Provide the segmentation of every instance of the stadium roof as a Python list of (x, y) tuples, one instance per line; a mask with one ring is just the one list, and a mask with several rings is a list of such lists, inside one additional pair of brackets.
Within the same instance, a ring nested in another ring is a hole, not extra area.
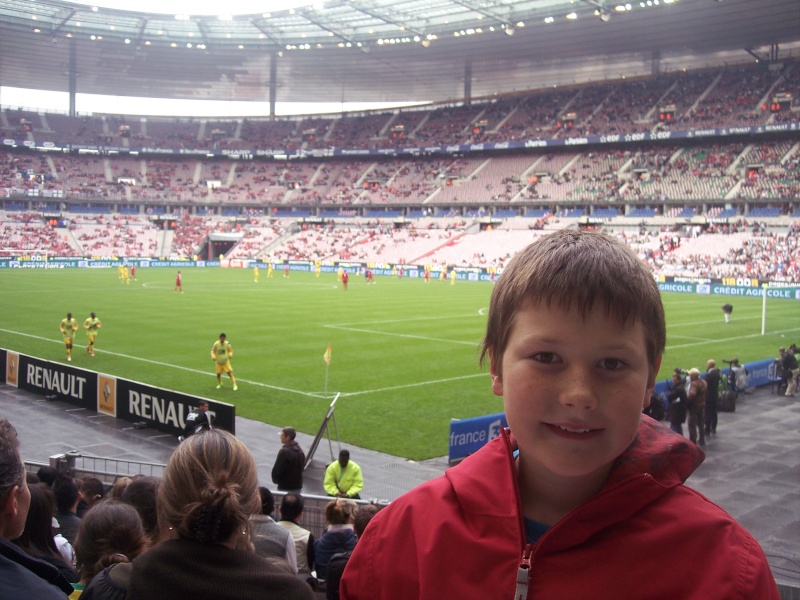
[(661, 71), (700, 67), (721, 62), (775, 58), (800, 44), (800, 2), (794, 0), (637, 0), (627, 3), (605, 0), (331, 0), (313, 5), (246, 15), (179, 15), (104, 8), (59, 0), (0, 0), (0, 86), (85, 93), (166, 98), (268, 101), (272, 85), (276, 101), (458, 101), (466, 96), (479, 97), (593, 80), (651, 74), (654, 63)]

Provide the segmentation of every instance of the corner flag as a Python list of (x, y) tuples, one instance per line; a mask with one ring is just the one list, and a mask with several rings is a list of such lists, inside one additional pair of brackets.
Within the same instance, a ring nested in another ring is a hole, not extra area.
[(323, 357), (325, 363), (329, 365), (331, 360), (331, 346), (329, 343)]

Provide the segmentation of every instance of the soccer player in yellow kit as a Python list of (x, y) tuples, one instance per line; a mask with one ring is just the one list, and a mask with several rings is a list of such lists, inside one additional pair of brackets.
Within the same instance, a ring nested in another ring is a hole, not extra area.
[(88, 340), (87, 351), (93, 358), (95, 355), (94, 346), (97, 335), (97, 331), (101, 326), (101, 322), (96, 316), (96, 312), (91, 312), (90, 317), (85, 320), (84, 327), (87, 331)]
[(60, 324), (60, 330), (62, 333), (66, 349), (67, 361), (71, 363), (71, 354), (73, 346), (75, 334), (78, 328), (77, 321), (72, 317), (72, 313), (68, 312), (65, 319), (62, 320)]
[(259, 269), (257, 265), (253, 267), (253, 270), (254, 282), (257, 283), (259, 279)]
[(229, 342), (227, 342), (225, 333), (221, 333), (218, 340), (213, 345), (211, 351), (211, 358), (216, 362), (216, 369), (215, 371), (218, 383), (217, 389), (222, 388), (222, 372), (227, 373), (233, 385), (233, 391), (237, 391), (238, 387), (235, 379), (230, 361), (233, 355), (233, 351)]

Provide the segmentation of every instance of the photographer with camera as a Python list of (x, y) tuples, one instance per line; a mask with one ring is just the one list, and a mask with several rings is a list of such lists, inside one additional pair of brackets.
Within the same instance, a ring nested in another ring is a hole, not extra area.
[(740, 365), (739, 358), (735, 357), (730, 360), (723, 360), (723, 362), (730, 365), (730, 372), (728, 376), (728, 389), (738, 393), (745, 394), (748, 383), (747, 377), (749, 373), (744, 365)]

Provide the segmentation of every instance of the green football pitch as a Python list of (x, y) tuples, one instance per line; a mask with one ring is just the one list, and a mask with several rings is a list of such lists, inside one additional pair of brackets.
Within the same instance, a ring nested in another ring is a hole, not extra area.
[[(488, 374), (478, 366), (479, 345), (483, 335), (492, 284), (462, 281), (456, 283), (408, 279), (376, 278), (376, 285), (366, 285), (362, 277), (351, 277), (348, 291), (343, 291), (334, 274), (293, 273), (286, 279), (280, 270), (268, 279), (264, 268), (257, 284), (250, 269), (183, 269), (184, 294), (173, 292), (175, 270), (141, 268), (128, 286), (119, 281), (116, 269), (29, 270), (7, 269), (0, 272), (0, 346), (61, 363), (66, 360), (58, 324), (69, 310), (81, 325), (92, 310), (102, 321), (95, 358), (87, 356), (83, 328), (79, 330), (72, 365), (236, 405), (237, 415), (315, 434), (333, 396), (340, 392), (335, 414), (339, 436), (344, 442), (416, 460), (447, 455), (449, 420), (502, 412), (502, 401), (491, 393)], [(726, 299), (688, 294), (664, 294), (668, 327), (668, 345), (659, 379), (666, 379), (675, 366), (704, 368), (707, 358), (723, 359), (737, 356), (744, 362), (776, 356), (778, 346), (800, 341), (800, 303), (786, 300), (768, 300), (766, 335), (762, 335), (762, 301), (758, 298), (735, 298), (732, 323), (725, 325), (720, 307)], [(240, 389), (234, 393), (226, 377), (223, 389), (217, 391), (209, 349), (222, 331), (234, 348), (233, 364)], [(328, 345), (333, 349), (329, 366), (322, 359)]]

